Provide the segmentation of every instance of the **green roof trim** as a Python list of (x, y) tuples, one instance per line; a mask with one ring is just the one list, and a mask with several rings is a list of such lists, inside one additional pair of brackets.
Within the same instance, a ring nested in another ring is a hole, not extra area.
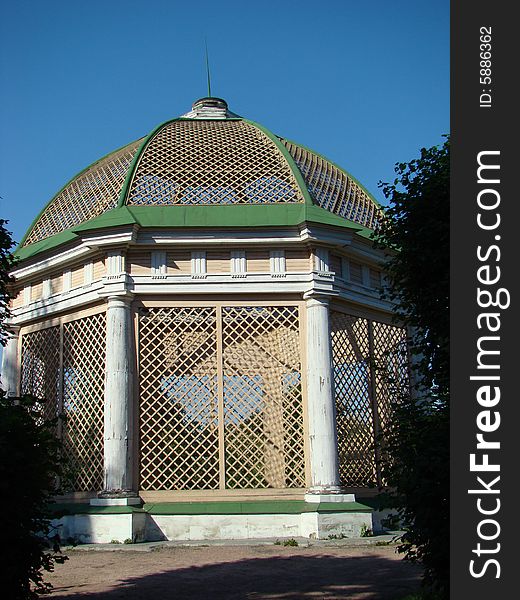
[(318, 206), (300, 203), (279, 204), (207, 205), (136, 206), (125, 206), (108, 211), (71, 229), (17, 250), (15, 256), (21, 260), (27, 259), (47, 250), (52, 249), (77, 238), (80, 233), (115, 227), (137, 225), (148, 228), (189, 228), (194, 227), (207, 229), (218, 228), (277, 227), (297, 226), (306, 222), (332, 226), (352, 230), (366, 238), (372, 231), (358, 224), (338, 216)]
[(144, 227), (201, 227), (205, 228), (226, 227), (255, 227), (292, 226), (301, 224), (307, 221), (359, 230), (363, 228), (357, 224), (344, 219), (317, 206), (298, 203), (282, 204), (267, 204), (236, 205), (185, 205), (163, 206), (132, 206), (126, 207), (137, 223)]
[(119, 209), (112, 209), (74, 227), (24, 247), (18, 247), (14, 253), (15, 258), (19, 260), (25, 260), (45, 251), (53, 249), (66, 243), (78, 239), (77, 233), (110, 227), (125, 226), (131, 225), (136, 223), (135, 219), (125, 206)]
[(129, 225), (136, 224), (137, 222), (128, 207), (124, 206), (120, 208), (116, 208), (101, 214), (99, 216), (84, 222), (72, 228), (72, 232), (77, 233), (110, 227), (124, 226)]
[(78, 237), (70, 230), (66, 230), (64, 231), (24, 247), (19, 246), (13, 253), (15, 259), (21, 260), (25, 260), (45, 251), (50, 250), (74, 240)]

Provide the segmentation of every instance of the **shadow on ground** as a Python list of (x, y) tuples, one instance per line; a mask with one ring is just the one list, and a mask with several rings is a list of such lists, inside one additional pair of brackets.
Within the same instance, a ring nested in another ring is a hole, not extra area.
[(213, 600), (299, 600), (319, 598), (325, 599), (386, 600), (398, 599), (419, 588), (420, 570), (414, 566), (401, 560), (391, 560), (383, 557), (365, 554), (353, 557), (337, 557), (324, 554), (316, 556), (300, 556), (257, 558), (208, 565), (174, 569), (133, 578), (121, 579), (107, 590), (102, 592), (78, 592), (67, 594), (66, 587), (56, 587), (60, 600), (121, 600), (162, 600), (166, 599), (185, 600), (204, 599)]

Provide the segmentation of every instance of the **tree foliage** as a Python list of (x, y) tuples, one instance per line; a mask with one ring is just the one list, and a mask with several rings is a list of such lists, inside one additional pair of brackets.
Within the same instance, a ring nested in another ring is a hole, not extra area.
[(2, 589), (13, 600), (24, 600), (37, 598), (41, 594), (50, 591), (51, 586), (44, 581), (43, 571), (53, 571), (55, 563), (67, 560), (59, 551), (59, 537), (51, 526), (48, 510), (56, 480), (60, 473), (60, 447), (54, 432), (54, 423), (40, 421), (41, 408), (35, 399), (25, 396), (17, 399), (9, 398), (0, 389), (0, 492), (3, 499), (13, 498), (6, 506), (6, 517), (3, 522), (4, 549), (1, 562), (3, 570)]
[(14, 261), (13, 256), (10, 251), (14, 244), (12, 240), (10, 232), (4, 227), (8, 222), (0, 218), (0, 344), (5, 345), (5, 322), (9, 315), (9, 302), (10, 298), (9, 289), (9, 284), (12, 278), (10, 277), (9, 272), (13, 265)]
[(389, 286), (386, 292), (389, 298), (395, 302), (400, 318), (410, 327), (418, 330), (413, 337), (413, 349), (420, 362), (420, 375), (426, 388), (436, 387), (438, 397), (443, 397), (449, 388), (449, 138), (443, 146), (421, 150), (421, 157), (408, 163), (398, 163), (395, 168), (397, 176), (393, 184), (381, 184), (385, 196), (391, 203), (376, 231), (376, 243), (381, 247), (396, 251), (387, 257), (386, 270)]
[(399, 506), (406, 532), (399, 548), (408, 559), (421, 562), (425, 569), (424, 583), (442, 598), (448, 597), (449, 579), (449, 253), (449, 137), (442, 146), (422, 150), (419, 158), (407, 163), (398, 163), (395, 168), (397, 176), (392, 184), (380, 184), (390, 205), (375, 234), (376, 245), (387, 250), (386, 270), (388, 283), (385, 295), (395, 302), (399, 319), (409, 327), (413, 386), (410, 395), (400, 398), (394, 409), (393, 417), (384, 435), (385, 454), (383, 472), (386, 481), (393, 490), (393, 506)]
[[(2, 569), (2, 596), (14, 600), (31, 600), (49, 591), (51, 586), (43, 580), (43, 571), (53, 571), (54, 564), (67, 559), (59, 552), (59, 537), (53, 534), (48, 509), (61, 468), (60, 447), (55, 434), (55, 423), (41, 420), (41, 404), (32, 397), (7, 398), (4, 391), (0, 389), (0, 495), (6, 504), (2, 526), (3, 541), (0, 562)], [(0, 342), (5, 344), (6, 320), (9, 315), (9, 270), (14, 263), (10, 250), (13, 245), (10, 234), (4, 227), (6, 221), (0, 219)]]

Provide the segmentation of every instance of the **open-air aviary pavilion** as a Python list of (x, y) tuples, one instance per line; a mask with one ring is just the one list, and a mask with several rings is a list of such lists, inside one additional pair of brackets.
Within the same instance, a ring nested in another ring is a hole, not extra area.
[(375, 526), (372, 508), (365, 503), (382, 485), (376, 438), (389, 418), (391, 403), (407, 384), (406, 331), (393, 323), (391, 303), (381, 299), (382, 251), (374, 249), (370, 236), (382, 211), (370, 193), (346, 171), (309, 149), (229, 111), (226, 101), (209, 96), (195, 102), (190, 112), (156, 127), (150, 134), (98, 160), (67, 183), (36, 217), (18, 248), (8, 342), (3, 354), (2, 385), (10, 396), (28, 393), (45, 400), (42, 417), (59, 419), (57, 429), (67, 461), (58, 501), (69, 513), (61, 519), (62, 535), (84, 541), (232, 538), (350, 535)]

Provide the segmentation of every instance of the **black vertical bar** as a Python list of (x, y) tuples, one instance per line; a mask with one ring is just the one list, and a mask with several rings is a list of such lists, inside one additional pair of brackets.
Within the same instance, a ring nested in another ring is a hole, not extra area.
[[(505, 301), (517, 276), (518, 234), (515, 230), (518, 219), (518, 115), (516, 95), (513, 88), (518, 72), (518, 29), (514, 3), (476, 0), (453, 0), (451, 4), (452, 85), (451, 243), (451, 597), (478, 599), (517, 597), (516, 568), (512, 563), (516, 553), (516, 482), (518, 478), (517, 450), (518, 392), (513, 373), (518, 370), (515, 347), (515, 331), (519, 331), (515, 296), (511, 293), (511, 304)], [(490, 400), (495, 398), (500, 389), (500, 401), (492, 407)], [(482, 208), (493, 204), (493, 199), (499, 200), (495, 209)], [(477, 170), (483, 164), (497, 167), (490, 169)], [(483, 348), (499, 354), (481, 354)], [(483, 465), (487, 460), (492, 470)]]

